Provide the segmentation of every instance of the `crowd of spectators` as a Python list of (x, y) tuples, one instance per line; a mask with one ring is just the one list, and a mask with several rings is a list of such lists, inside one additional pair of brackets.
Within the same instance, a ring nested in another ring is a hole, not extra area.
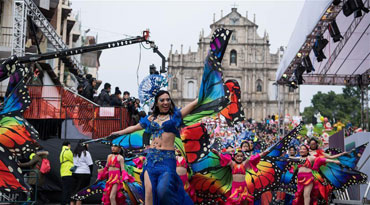
[[(285, 125), (284, 130), (278, 128), (278, 121), (273, 118), (269, 116), (263, 121), (259, 122), (249, 119), (245, 121), (236, 123), (233, 127), (228, 126), (226, 122), (222, 118), (207, 118), (203, 119), (203, 123), (205, 123), (207, 128), (208, 132), (213, 139), (220, 138), (222, 144), (224, 148), (230, 147), (234, 148), (238, 148), (245, 141), (250, 141), (260, 148), (259, 149), (263, 150), (273, 145), (277, 142), (283, 137), (283, 132), (287, 135), (294, 125), (291, 123)], [(298, 139), (293, 139), (290, 145), (297, 147), (301, 144), (306, 142), (310, 138), (306, 136), (299, 136)]]
[(77, 88), (78, 94), (95, 103), (101, 106), (106, 107), (123, 107), (127, 109), (132, 120), (133, 125), (139, 122), (140, 118), (146, 115), (145, 111), (140, 107), (140, 99), (133, 97), (131, 97), (129, 91), (124, 91), (122, 97), (122, 93), (119, 87), (115, 87), (114, 93), (112, 92), (110, 83), (105, 83), (103, 88), (98, 95), (97, 90), (97, 79), (93, 78), (91, 74), (87, 74), (85, 78), (81, 77), (79, 79), (79, 84)]

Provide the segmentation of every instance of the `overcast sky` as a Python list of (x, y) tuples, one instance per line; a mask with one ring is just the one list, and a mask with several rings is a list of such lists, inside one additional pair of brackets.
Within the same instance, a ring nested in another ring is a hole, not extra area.
[[(86, 35), (97, 35), (99, 43), (140, 35), (144, 29), (150, 29), (152, 39), (167, 58), (172, 43), (173, 49), (179, 51), (182, 43), (186, 54), (190, 50), (196, 51), (200, 32), (203, 28), (206, 36), (210, 33), (210, 26), (213, 22), (213, 14), (216, 13), (216, 21), (221, 18), (221, 9), (224, 17), (231, 12), (232, 5), (236, 4), (238, 12), (244, 16), (248, 13), (248, 18), (253, 21), (253, 15), (256, 14), (256, 23), (259, 27), (257, 32), (262, 37), (265, 30), (269, 33), (270, 41), (270, 52), (275, 53), (280, 46), (286, 46), (298, 19), (305, 0), (272, 0), (268, 1), (262, 0), (228, 1), (151, 1), (95, 0), (72, 0), (73, 13), (80, 13), (83, 35), (85, 30), (91, 29)], [(118, 48), (104, 50), (100, 59), (101, 64), (98, 79), (112, 84), (112, 91), (115, 86), (119, 86), (122, 92), (126, 90), (130, 92), (132, 96), (137, 96), (138, 83), (149, 74), (149, 65), (154, 64), (159, 68), (162, 59), (151, 51), (136, 44)], [(341, 92), (342, 87), (336, 86), (300, 86), (301, 111), (311, 104), (311, 97), (319, 91), (326, 92), (330, 91)], [(137, 81), (137, 69), (139, 78)]]

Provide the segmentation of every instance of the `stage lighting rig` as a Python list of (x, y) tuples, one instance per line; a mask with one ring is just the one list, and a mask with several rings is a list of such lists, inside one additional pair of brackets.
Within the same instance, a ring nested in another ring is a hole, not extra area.
[(308, 54), (303, 60), (303, 66), (304, 66), (307, 73), (311, 73), (309, 72), (315, 71), (315, 70), (310, 59), (310, 58)]
[(294, 70), (294, 74), (296, 81), (298, 85), (303, 84), (303, 75), (302, 77), (303, 73), (307, 70), (306, 69), (303, 65), (299, 64), (297, 68)]
[(298, 88), (298, 84), (296, 79), (295, 76), (292, 76), (288, 81), (288, 86), (294, 88), (292, 89), (297, 89)]
[(328, 43), (328, 40), (324, 38), (323, 37), (322, 35), (318, 35), (316, 38), (316, 41), (313, 47), (313, 51), (316, 57), (317, 57), (317, 61), (320, 62), (324, 59), (326, 59), (326, 55), (325, 57), (323, 50)]
[(341, 34), (339, 29), (335, 20), (333, 20), (333, 21), (329, 23), (328, 28), (330, 35), (332, 38), (334, 42), (340, 41), (343, 37)]
[(341, 0), (333, 0), (333, 5), (337, 6), (338, 5), (340, 4)]
[(362, 15), (362, 11), (364, 11), (366, 13), (370, 12), (369, 11), (369, 9), (365, 7), (364, 2), (363, 4), (362, 0), (347, 0), (343, 5), (343, 14), (348, 17), (349, 16), (353, 13), (355, 18), (363, 16)]

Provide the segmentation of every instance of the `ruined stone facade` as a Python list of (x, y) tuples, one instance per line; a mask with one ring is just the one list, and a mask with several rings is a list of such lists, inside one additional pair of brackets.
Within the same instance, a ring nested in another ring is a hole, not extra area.
[[(233, 31), (222, 62), (224, 80), (235, 79), (239, 82), (241, 89), (241, 100), (245, 113), (246, 119), (251, 118), (257, 120), (262, 120), (269, 115), (279, 114), (277, 96), (278, 88), (274, 84), (276, 72), (283, 52), (283, 46), (275, 53), (270, 53), (269, 35), (266, 32), (262, 38), (257, 33), (258, 25), (255, 24), (255, 19), (252, 21), (238, 13), (236, 8), (232, 8), (232, 12), (210, 25), (211, 32), (208, 36), (204, 36), (203, 30), (200, 34), (197, 51), (184, 53), (182, 46), (180, 52), (171, 50), (169, 56), (168, 72), (172, 76), (169, 80), (169, 89), (176, 105), (181, 107), (192, 101), (197, 95), (200, 86), (204, 63), (205, 58), (209, 49), (209, 44), (213, 32), (216, 28), (221, 27), (226, 28)], [(295, 90), (284, 87), (280, 87), (280, 98), (284, 99), (285, 103), (281, 103), (281, 112), (292, 115), (299, 115), (299, 89)]]

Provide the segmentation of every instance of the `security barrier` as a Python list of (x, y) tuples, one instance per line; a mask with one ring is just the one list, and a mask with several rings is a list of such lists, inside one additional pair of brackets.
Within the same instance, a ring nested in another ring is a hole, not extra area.
[(73, 125), (80, 133), (93, 139), (103, 137), (108, 135), (112, 132), (122, 129), (130, 125), (131, 121), (129, 114), (126, 108), (122, 107), (101, 107), (93, 102), (62, 86), (32, 86), (28, 86), (31, 99), (31, 106), (25, 111), (24, 116), (27, 119), (57, 119), (72, 120)]

